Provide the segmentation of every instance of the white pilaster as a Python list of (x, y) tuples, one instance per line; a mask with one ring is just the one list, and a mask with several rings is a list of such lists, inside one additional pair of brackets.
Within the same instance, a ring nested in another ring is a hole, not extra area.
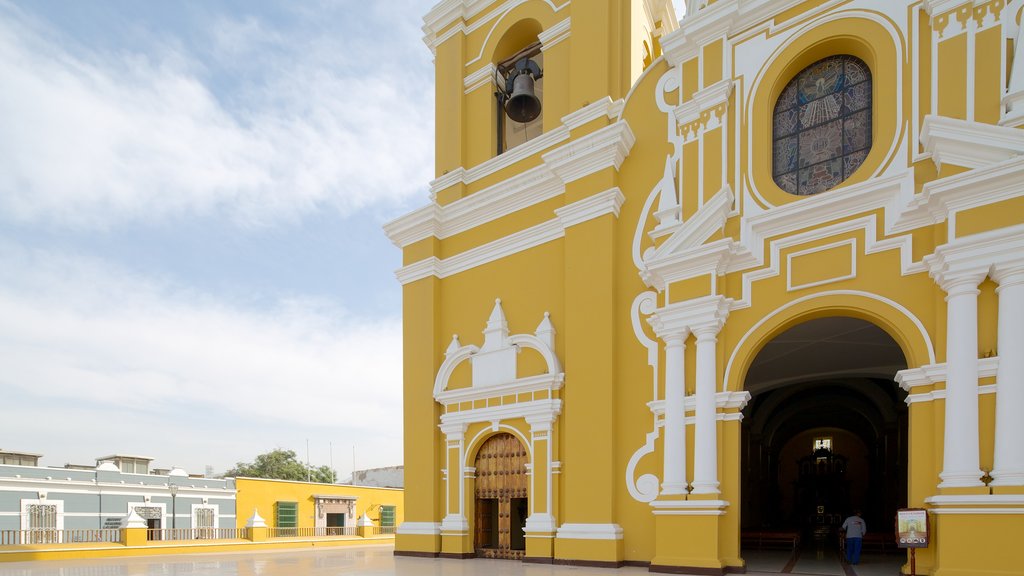
[(998, 284), (998, 348), (999, 362), (996, 379), (997, 385), (994, 462), (991, 486), (1024, 486), (1024, 394), (1024, 266), (1018, 266), (1008, 269), (997, 268), (992, 275)]
[(662, 495), (684, 495), (688, 493), (686, 477), (687, 456), (685, 416), (685, 370), (684, 366), (685, 340), (689, 332), (684, 330), (661, 337), (665, 342), (666, 360), (665, 375), (664, 460)]
[(693, 494), (719, 494), (719, 483), (717, 475), (717, 421), (716, 392), (717, 385), (716, 354), (717, 334), (721, 325), (718, 321), (710, 324), (706, 324), (693, 328), (696, 339), (696, 414)]
[(542, 454), (537, 447), (538, 442), (544, 442), (543, 458), (545, 459), (543, 467), (544, 475), (540, 479), (536, 473), (538, 466), (534, 465), (530, 480), (533, 484), (532, 494), (538, 494), (537, 482), (545, 481), (545, 495), (544, 512), (536, 512), (534, 498), (530, 498), (530, 513), (526, 521), (525, 529), (527, 533), (542, 533), (547, 534), (554, 533), (557, 529), (557, 523), (553, 513), (553, 469), (552, 433), (554, 421), (554, 415), (542, 415), (538, 416), (528, 416), (526, 420), (531, 429), (533, 457), (535, 461), (541, 458)]
[[(465, 432), (467, 427), (465, 423), (443, 423), (440, 428), (446, 436), (447, 485), (446, 490), (446, 515), (443, 519), (441, 525), (442, 532), (448, 532), (463, 533), (468, 531), (469, 527), (464, 508), (465, 496), (465, 471), (463, 465), (465, 457), (464, 452), (465, 448), (464, 443)], [(450, 499), (452, 482), (458, 482), (458, 502), (453, 507)], [(452, 451), (457, 449), (457, 461), (452, 460)]]
[(982, 486), (979, 455), (978, 370), (978, 315), (977, 306), (978, 286), (985, 276), (975, 274), (954, 277), (943, 282), (942, 287), (947, 293), (947, 370), (943, 466), (939, 488)]

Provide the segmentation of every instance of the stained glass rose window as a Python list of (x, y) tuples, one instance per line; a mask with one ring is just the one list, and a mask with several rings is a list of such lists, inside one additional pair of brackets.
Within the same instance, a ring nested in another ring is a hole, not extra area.
[(773, 121), (773, 178), (782, 189), (792, 194), (811, 195), (833, 188), (851, 176), (862, 164), (872, 145), (872, 83), (870, 70), (864, 62), (853, 56), (839, 55), (823, 59), (806, 68), (794, 77), (782, 92), (775, 106)]

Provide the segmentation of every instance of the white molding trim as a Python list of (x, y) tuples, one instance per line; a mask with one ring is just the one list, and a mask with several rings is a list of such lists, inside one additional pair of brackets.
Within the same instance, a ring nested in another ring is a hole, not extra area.
[(468, 94), (479, 88), (486, 86), (493, 86), (496, 70), (494, 63), (487, 63), (476, 71), (467, 75), (464, 79), (464, 93)]
[[(786, 290), (791, 292), (851, 279), (857, 277), (857, 265), (858, 243), (856, 237), (788, 253), (786, 257)], [(848, 246), (850, 257), (850, 272), (829, 278), (794, 286), (792, 279), (793, 265), (793, 258), (820, 252), (843, 246)]]
[(1024, 132), (1018, 129), (927, 114), (921, 127), (920, 141), (926, 152), (930, 153), (937, 168), (941, 169), (942, 164), (951, 164), (971, 169), (983, 167), (1024, 154)]
[(568, 17), (563, 20), (555, 24), (538, 34), (538, 39), (541, 44), (541, 51), (543, 52), (556, 45), (570, 36), (571, 24), (571, 17)]
[[(516, 6), (522, 4), (527, 0), (506, 0), (493, 10), (470, 25), (465, 24), (495, 2), (491, 0), (440, 0), (427, 14), (423, 19), (424, 23), (422, 30), (424, 34), (423, 40), (432, 53), (436, 52), (436, 47), (448, 39), (460, 33), (466, 35), (494, 20), (503, 16)], [(556, 12), (566, 7), (570, 1), (566, 1), (556, 7), (551, 0), (542, 0)]]
[(635, 137), (627, 122), (620, 120), (585, 136), (569, 142), (563, 146), (542, 155), (543, 162), (566, 184), (607, 168), (618, 170), (635, 142)]
[(436, 400), (445, 406), (458, 404), (462, 402), (469, 402), (494, 398), (499, 398), (503, 396), (539, 392), (553, 392), (561, 389), (564, 382), (564, 374), (545, 374), (517, 379), (505, 384), (485, 387), (473, 387), (451, 390), (446, 390), (436, 395)]
[(617, 198), (623, 197), (616, 187), (591, 197), (586, 198), (555, 210), (557, 217), (442, 260), (432, 256), (401, 268), (396, 273), (397, 278), (402, 285), (430, 277), (445, 278), (462, 272), (564, 237), (566, 227), (586, 221), (587, 217), (595, 218), (611, 212), (617, 215), (616, 203), (621, 206)]
[(729, 79), (725, 79), (694, 93), (691, 99), (679, 105), (672, 111), (678, 126), (685, 126), (699, 120), (704, 113), (711, 111), (722, 105), (727, 105), (733, 88), (733, 82)]
[(518, 418), (534, 419), (538, 420), (547, 419), (552, 420), (561, 414), (562, 404), (561, 399), (545, 399), (500, 406), (493, 406), (443, 414), (441, 415), (439, 428), (486, 422), (499, 422), (503, 420)]
[(669, 515), (712, 516), (723, 515), (726, 513), (725, 508), (729, 507), (729, 502), (724, 500), (655, 500), (648, 503), (652, 508), (653, 515)]
[(1024, 193), (1020, 184), (1024, 179), (1024, 156), (1019, 156), (1004, 161), (925, 183), (921, 192), (910, 199), (900, 215), (899, 231), (949, 221), (948, 238), (953, 239), (956, 233), (956, 216), (958, 212), (1017, 197)]
[[(905, 402), (908, 406), (916, 403), (933, 401), (946, 398), (946, 391), (944, 388), (929, 392), (913, 394), (909, 394), (905, 400)], [(981, 395), (997, 393), (997, 384), (978, 386), (978, 394)]]
[(431, 536), (440, 535), (441, 531), (440, 527), (440, 523), (434, 522), (419, 522), (405, 521), (397, 528), (396, 533), (400, 535), (429, 535)]
[(586, 523), (565, 523), (558, 527), (556, 537), (558, 539), (593, 540), (623, 540), (623, 530), (620, 525), (616, 524)]
[[(750, 393), (746, 391), (740, 392), (716, 392), (715, 396), (716, 406), (716, 410), (735, 409), (743, 410), (751, 398)], [(664, 414), (664, 399), (649, 401), (647, 405), (653, 414), (657, 417), (662, 417)], [(693, 394), (684, 397), (684, 408), (685, 412), (695, 412), (696, 408), (696, 396)], [(730, 414), (720, 414), (717, 415), (719, 420), (731, 421)]]
[(589, 197), (564, 207), (555, 209), (555, 213), (562, 225), (563, 229), (567, 229), (572, 226), (598, 218), (607, 214), (612, 214), (618, 219), (621, 206), (625, 202), (625, 198), (618, 186), (608, 190), (593, 195)]
[[(636, 139), (625, 120), (618, 121), (543, 155), (543, 165), (530, 169), (443, 206), (433, 202), (385, 224), (383, 228), (392, 243), (401, 248), (432, 236), (441, 239), (460, 233), (559, 195), (564, 192), (564, 183), (610, 166), (618, 169)], [(605, 98), (563, 117), (563, 125), (469, 170), (457, 168), (431, 182), (431, 199), (441, 191), (457, 184), (469, 184), (568, 139), (570, 130), (598, 119), (617, 117), (623, 103)]]
[(564, 230), (559, 220), (553, 219), (548, 221), (442, 260), (432, 257), (404, 267), (396, 271), (396, 276), (403, 285), (430, 276), (445, 278), (563, 237)]
[[(932, 386), (946, 381), (947, 373), (947, 366), (944, 362), (921, 366), (916, 368), (909, 368), (897, 372), (894, 380), (904, 391), (913, 392), (913, 387)], [(978, 378), (995, 378), (997, 374), (999, 356), (978, 359)]]

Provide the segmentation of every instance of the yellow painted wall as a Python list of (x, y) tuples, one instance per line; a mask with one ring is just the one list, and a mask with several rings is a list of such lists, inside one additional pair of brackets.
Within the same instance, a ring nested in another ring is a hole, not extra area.
[(254, 511), (258, 511), (269, 527), (275, 526), (275, 504), (280, 501), (298, 502), (298, 528), (315, 526), (315, 504), (314, 495), (323, 495), (352, 496), (356, 497), (356, 518), (361, 517), (365, 511), (376, 526), (380, 526), (379, 520), (381, 504), (395, 506), (396, 526), (405, 520), (404, 490), (399, 489), (301, 482), (278, 480), (243, 478), (238, 478), (236, 482), (237, 490), (237, 527), (245, 527)]

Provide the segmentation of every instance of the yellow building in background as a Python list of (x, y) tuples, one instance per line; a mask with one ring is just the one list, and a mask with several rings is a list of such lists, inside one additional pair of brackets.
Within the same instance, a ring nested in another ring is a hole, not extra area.
[[(436, 175), (427, 205), (385, 226), (390, 239), (403, 250), (405, 463), (408, 503), (395, 545), (398, 554), (456, 557), (483, 556), (717, 574), (744, 570), (744, 544), (792, 535), (832, 542), (842, 517), (862, 508), (870, 530), (889, 540), (898, 508), (926, 508), (931, 525), (931, 544), (916, 552), (919, 575), (1020, 574), (1016, 547), (1024, 530), (1024, 163), (1024, 0), (690, 0), (680, 22), (668, 0), (442, 0), (426, 15), (424, 31), (436, 65)], [(238, 514), (248, 511), (240, 479)]]
[(282, 530), (280, 536), (324, 536), (357, 535), (358, 521), (365, 514), (377, 529), (374, 534), (394, 534), (396, 527), (404, 521), (404, 494), (402, 489), (250, 478), (236, 478), (236, 503), (238, 528), (252, 525), (253, 514), (258, 515), (269, 529), (294, 529), (294, 534)]

